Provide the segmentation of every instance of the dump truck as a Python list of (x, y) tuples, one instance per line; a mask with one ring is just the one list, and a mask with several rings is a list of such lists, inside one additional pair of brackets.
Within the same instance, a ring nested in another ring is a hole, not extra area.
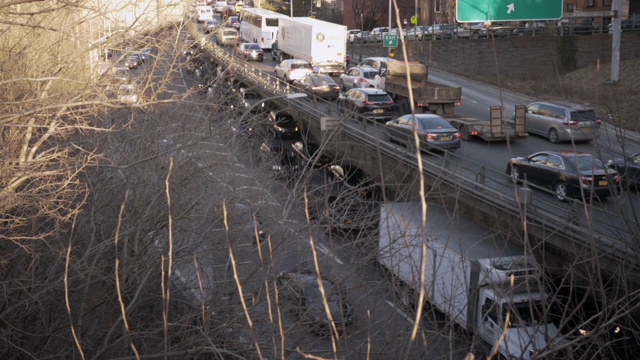
[(390, 278), (401, 283), (393, 286), (406, 299), (403, 303), (417, 305), (421, 291), (428, 302), (472, 335), (481, 339), (500, 354), (499, 358), (512, 359), (569, 359), (571, 352), (570, 345), (547, 314), (547, 298), (540, 268), (534, 256), (526, 253), (523, 246), (497, 235), (492, 230), (482, 227), (464, 216), (454, 216), (443, 206), (428, 204), (426, 212), (426, 224), (422, 220), (421, 202), (389, 202), (380, 205), (379, 233), (377, 260), (391, 274)]
[(416, 61), (394, 61), (387, 63), (387, 67), (379, 69), (380, 71), (378, 88), (387, 92), (398, 105), (401, 114), (407, 114), (411, 112), (409, 98), (409, 90), (407, 72), (409, 72), (411, 80), (411, 88), (413, 95), (415, 111), (419, 113), (429, 112), (439, 114), (443, 116), (453, 116), (455, 111), (455, 106), (460, 104), (461, 100), (461, 88), (448, 86), (428, 81), (428, 68), (426, 64)]
[(428, 81), (428, 68), (426, 64), (416, 61), (396, 61), (387, 63), (387, 69), (381, 69), (378, 87), (384, 90), (391, 95), (395, 102), (399, 104), (400, 114), (407, 114), (411, 112), (409, 99), (408, 72), (410, 76), (414, 102), (415, 113), (432, 112), (442, 116), (459, 130), (463, 141), (468, 141), (475, 137), (481, 138), (486, 141), (494, 142), (526, 137), (524, 109), (516, 107), (516, 117), (512, 120), (506, 120), (503, 116), (503, 108), (499, 106), (491, 106), (489, 110), (489, 116), (485, 119), (455, 115), (455, 106), (461, 104), (461, 87), (452, 87)]

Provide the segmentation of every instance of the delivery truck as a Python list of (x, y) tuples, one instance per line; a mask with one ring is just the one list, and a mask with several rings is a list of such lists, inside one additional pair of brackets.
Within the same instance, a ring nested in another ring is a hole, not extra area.
[(315, 72), (333, 75), (342, 74), (346, 69), (346, 56), (347, 30), (346, 26), (306, 17), (279, 18), (276, 41), (272, 46), (272, 60), (280, 62), (286, 59), (299, 59), (304, 60), (311, 64)]
[(410, 297), (415, 301), (422, 290), (429, 303), (475, 337), (482, 339), (498, 352), (500, 359), (569, 359), (571, 352), (569, 344), (551, 321), (547, 320), (547, 300), (540, 268), (534, 257), (526, 253), (522, 247), (494, 234), (491, 230), (478, 225), (465, 217), (454, 216), (443, 206), (427, 205), (426, 221), (423, 227), (421, 202), (394, 202), (381, 204), (379, 239), (377, 254), (379, 263), (392, 274), (391, 278), (397, 280), (414, 295)]

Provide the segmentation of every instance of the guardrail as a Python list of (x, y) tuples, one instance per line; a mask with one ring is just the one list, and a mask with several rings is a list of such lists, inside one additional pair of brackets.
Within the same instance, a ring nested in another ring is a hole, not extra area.
[[(568, 207), (556, 201), (552, 195), (548, 197), (554, 201), (548, 201), (542, 196), (536, 196), (535, 200), (526, 205), (526, 211), (522, 212), (515, 195), (517, 189), (506, 173), (500, 172), (485, 168), (483, 164), (465, 161), (465, 169), (449, 169), (455, 162), (440, 155), (431, 154), (422, 159), (425, 174), (459, 190), (461, 197), (478, 201), (491, 206), (521, 221), (524, 212), (528, 228), (543, 228), (551, 231), (574, 244), (580, 244), (593, 247), (598, 256), (606, 256), (610, 261), (622, 263), (636, 271), (640, 271), (640, 260), (637, 255), (638, 250), (624, 240), (632, 240), (634, 235), (629, 233), (629, 229), (612, 229), (612, 223), (599, 223), (595, 216), (588, 219), (591, 223), (582, 226), (576, 219), (582, 212), (576, 210), (576, 205), (582, 206), (582, 201)], [(276, 96), (291, 93), (292, 89), (271, 75), (263, 72), (246, 63), (242, 62), (211, 42), (199, 32), (193, 22), (188, 22), (187, 29), (195, 39), (200, 39), (200, 46), (220, 65), (226, 65), (233, 72), (233, 76), (267, 96)], [(369, 123), (350, 121), (343, 124), (341, 128), (342, 133), (353, 138), (353, 141), (368, 145), (377, 144), (377, 149), (383, 154), (409, 166), (417, 169), (417, 157), (410, 151), (398, 151), (398, 146), (382, 141), (365, 130)], [(320, 118), (333, 115), (325, 113), (328, 107), (317, 105), (328, 102), (319, 100), (312, 102), (300, 100), (290, 100), (289, 104), (294, 103), (299, 111), (304, 112), (306, 116), (319, 122)], [(609, 228), (611, 233), (628, 234), (630, 239), (616, 239), (597, 230)], [(610, 213), (606, 216), (610, 219), (617, 219), (618, 215)], [(440, 156), (441, 164), (432, 161), (434, 156)], [(447, 157), (461, 159), (458, 155), (447, 153)]]

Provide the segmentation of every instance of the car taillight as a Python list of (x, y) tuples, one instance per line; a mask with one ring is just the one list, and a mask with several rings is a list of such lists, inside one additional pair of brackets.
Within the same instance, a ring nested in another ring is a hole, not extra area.
[(357, 80), (359, 81), (357, 82), (363, 83), (367, 83), (367, 80), (363, 78), (361, 78)]
[(581, 183), (587, 185), (591, 185), (593, 182), (593, 177), (591, 176), (580, 176), (580, 179)]
[(461, 138), (461, 134), (459, 133), (455, 133), (455, 137), (459, 139)]
[(365, 100), (364, 102), (363, 100), (363, 104), (368, 106), (370, 105), (374, 105), (374, 103), (370, 102)]
[(426, 133), (425, 136), (428, 140), (433, 140), (436, 136), (436, 134), (428, 133)]
[(595, 122), (597, 126), (600, 126), (602, 122), (600, 119), (597, 119)]
[(578, 124), (578, 122), (576, 121), (571, 120), (569, 121), (564, 121), (562, 124), (566, 126), (566, 125), (570, 126), (574, 126)]
[(339, 90), (339, 86), (335, 85), (333, 87), (334, 90)]

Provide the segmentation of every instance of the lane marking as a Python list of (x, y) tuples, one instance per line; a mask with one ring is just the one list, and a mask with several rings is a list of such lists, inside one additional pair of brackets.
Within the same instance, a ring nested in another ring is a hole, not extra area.
[(406, 319), (411, 325), (415, 325), (415, 321), (401, 310), (394, 305), (391, 301), (387, 300), (386, 299), (386, 303), (400, 315)]

